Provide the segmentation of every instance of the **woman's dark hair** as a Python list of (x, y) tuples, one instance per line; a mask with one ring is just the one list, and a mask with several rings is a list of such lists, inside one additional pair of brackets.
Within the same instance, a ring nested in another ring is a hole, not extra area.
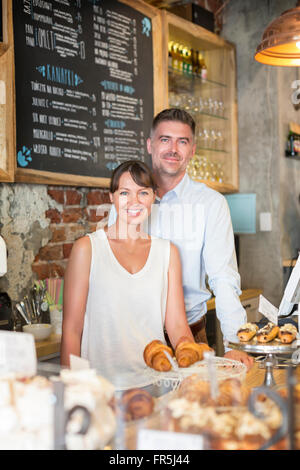
[(118, 190), (120, 178), (125, 172), (129, 172), (132, 178), (136, 184), (142, 187), (152, 188), (156, 192), (157, 186), (153, 174), (149, 167), (144, 163), (138, 160), (128, 160), (121, 164), (113, 171), (110, 184), (110, 192), (113, 193)]
[(182, 109), (178, 108), (168, 108), (170, 109), (165, 109), (156, 115), (153, 120), (150, 135), (151, 136), (159, 124), (163, 121), (178, 121), (189, 126), (192, 132), (193, 136), (195, 136), (195, 126), (196, 128), (195, 122), (193, 118), (189, 113)]

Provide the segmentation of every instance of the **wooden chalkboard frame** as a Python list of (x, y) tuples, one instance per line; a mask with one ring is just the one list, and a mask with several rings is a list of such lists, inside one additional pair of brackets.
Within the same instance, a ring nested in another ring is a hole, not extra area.
[(0, 156), (0, 182), (13, 182), (15, 177), (15, 117), (14, 72), (14, 55), (13, 46), (11, 41), (13, 36), (12, 25), (12, 9), (11, 11), (9, 0), (2, 0), (2, 16), (3, 40), (0, 44), (0, 81), (4, 83), (4, 93), (1, 106), (4, 106), (4, 122), (1, 120), (1, 125), (4, 130), (4, 141), (1, 141), (1, 145), (3, 153)]
[[(26, 183), (60, 185), (100, 187), (109, 187), (110, 182), (110, 178), (94, 177), (52, 172), (18, 168), (16, 164), (16, 132), (15, 128), (16, 118), (15, 91), (13, 86), (14, 93), (12, 101), (12, 116), (11, 123), (13, 123), (13, 129), (10, 129), (10, 139), (13, 144), (9, 154), (9, 161), (14, 173), (14, 177), (12, 181)], [(129, 6), (151, 18), (152, 22), (153, 56), (153, 96), (154, 114), (160, 111), (165, 100), (167, 79), (163, 77), (162, 56), (162, 28), (161, 11), (147, 4), (140, 0), (118, 0)], [(10, 83), (14, 83), (15, 78), (14, 73), (14, 46), (13, 29), (12, 6), (12, 0), (3, 0), (8, 12), (8, 36), (9, 48), (12, 54), (12, 65), (10, 68)], [(0, 174), (0, 181), (3, 181), (1, 172)]]

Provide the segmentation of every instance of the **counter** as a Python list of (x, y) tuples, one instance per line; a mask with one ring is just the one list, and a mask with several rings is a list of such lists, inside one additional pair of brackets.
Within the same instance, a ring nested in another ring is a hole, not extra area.
[(56, 334), (52, 333), (48, 339), (42, 341), (36, 342), (35, 343), (37, 358), (40, 360), (44, 360), (59, 356), (60, 351), (61, 341), (61, 335)]

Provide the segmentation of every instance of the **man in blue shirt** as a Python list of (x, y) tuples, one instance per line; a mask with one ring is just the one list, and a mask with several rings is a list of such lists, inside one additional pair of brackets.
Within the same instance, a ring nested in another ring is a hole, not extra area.
[[(186, 111), (178, 109), (168, 109), (161, 112), (154, 118), (147, 147), (152, 157), (152, 165), (158, 187), (157, 193), (158, 199), (151, 216), (149, 231), (152, 235), (170, 239), (178, 248), (181, 256), (183, 284), (187, 318), (196, 341), (206, 340), (205, 327), (206, 301), (212, 296), (206, 286), (206, 279), (215, 296), (217, 316), (220, 322), (222, 332), (225, 340), (236, 334), (238, 328), (247, 321), (246, 313), (240, 301), (240, 278), (237, 267), (233, 232), (229, 209), (224, 196), (203, 184), (191, 180), (186, 173), (187, 165), (195, 153), (196, 148), (195, 137), (195, 121)], [(241, 361), (249, 367), (253, 366), (253, 358), (242, 352), (226, 348), (225, 357)]]

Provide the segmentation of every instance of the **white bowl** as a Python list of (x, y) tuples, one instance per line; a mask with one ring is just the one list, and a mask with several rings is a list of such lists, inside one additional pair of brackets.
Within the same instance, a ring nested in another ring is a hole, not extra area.
[(28, 324), (30, 325), (25, 325), (23, 326), (23, 330), (24, 332), (32, 334), (34, 337), (35, 341), (41, 341), (47, 339), (50, 335), (52, 331), (52, 325), (48, 324)]

